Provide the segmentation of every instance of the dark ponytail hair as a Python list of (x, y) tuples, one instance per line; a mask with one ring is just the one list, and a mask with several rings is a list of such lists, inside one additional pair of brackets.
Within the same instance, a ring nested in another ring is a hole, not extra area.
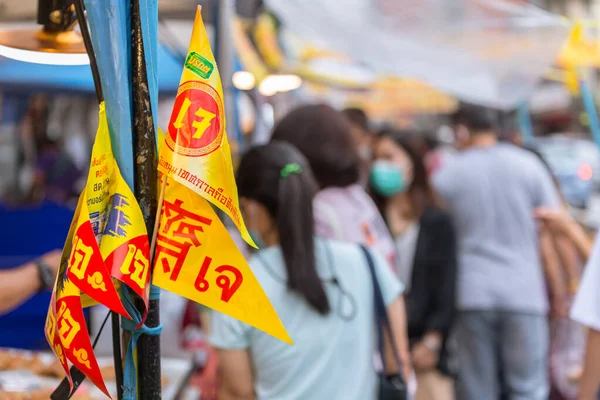
[(256, 201), (262, 204), (276, 221), (279, 234), (280, 246), (282, 251), (288, 278), (287, 288), (305, 298), (309, 305), (319, 313), (325, 315), (331, 310), (323, 284), (317, 273), (314, 240), (314, 223), (312, 202), (317, 186), (307, 162), (300, 152), (288, 143), (273, 141), (269, 144), (252, 148), (243, 156), (238, 167), (237, 180), (239, 195)]

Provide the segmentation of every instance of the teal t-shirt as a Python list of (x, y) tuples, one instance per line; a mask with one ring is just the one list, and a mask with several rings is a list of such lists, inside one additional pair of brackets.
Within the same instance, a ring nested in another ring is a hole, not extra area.
[[(376, 374), (373, 361), (376, 347), (376, 338), (372, 281), (367, 263), (363, 253), (357, 245), (320, 239), (316, 239), (316, 255), (318, 272), (325, 285), (331, 309), (329, 315), (323, 316), (314, 311), (303, 298), (289, 291), (286, 286), (286, 274), (280, 247), (272, 247), (261, 250), (249, 261), (253, 270), (295, 344), (291, 346), (241, 322), (217, 312), (213, 312), (211, 343), (218, 349), (249, 349), (254, 375), (254, 386), (257, 399), (291, 400), (296, 399), (321, 399), (370, 400), (376, 398)], [(385, 302), (389, 305), (402, 293), (403, 287), (392, 272), (386, 261), (377, 254), (373, 254), (376, 271)], [(349, 294), (353, 301), (343, 296), (338, 286), (331, 283), (332, 274), (336, 276), (343, 290)]]

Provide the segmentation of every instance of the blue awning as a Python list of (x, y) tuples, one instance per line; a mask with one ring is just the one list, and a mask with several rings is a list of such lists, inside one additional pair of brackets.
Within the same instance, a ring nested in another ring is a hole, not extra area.
[[(0, 91), (37, 92), (66, 92), (84, 94), (95, 94), (93, 79), (89, 65), (79, 66), (57, 66), (28, 63), (0, 57)], [(160, 45), (158, 49), (158, 78), (160, 95), (175, 94), (178, 87), (184, 60), (176, 55), (166, 46)]]

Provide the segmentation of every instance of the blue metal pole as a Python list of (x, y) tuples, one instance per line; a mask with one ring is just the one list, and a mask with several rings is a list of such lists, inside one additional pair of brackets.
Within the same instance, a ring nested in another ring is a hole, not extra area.
[(131, 65), (130, 0), (84, 0), (87, 12), (91, 33), (101, 79), (113, 152), (123, 178), (133, 191), (134, 185), (131, 96)]
[(579, 71), (580, 79), (580, 85), (583, 103), (589, 122), (591, 134), (596, 144), (600, 147), (600, 124), (597, 111), (595, 104), (593, 95), (590, 87), (587, 81), (583, 75), (582, 71)]
[(533, 136), (533, 126), (528, 108), (527, 102), (523, 102), (517, 109), (518, 121), (522, 140), (524, 145), (531, 146), (533, 143), (534, 134)]
[[(134, 191), (134, 165), (133, 160), (131, 84), (132, 80), (131, 63), (131, 13), (129, 0), (84, 0), (88, 17), (88, 21), (92, 35), (92, 41), (97, 61), (106, 110), (107, 119), (113, 152), (122, 176), (130, 188)], [(121, 332), (119, 325), (119, 317), (113, 313), (112, 323), (113, 347), (115, 363), (115, 373), (117, 380), (118, 399), (123, 399), (123, 370), (120, 346)]]

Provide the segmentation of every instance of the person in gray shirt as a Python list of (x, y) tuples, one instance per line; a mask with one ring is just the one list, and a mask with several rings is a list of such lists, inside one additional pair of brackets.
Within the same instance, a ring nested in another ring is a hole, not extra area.
[(548, 374), (549, 335), (547, 318), (548, 306), (544, 276), (539, 253), (539, 234), (533, 211), (538, 207), (559, 207), (559, 200), (550, 175), (534, 154), (507, 143), (499, 143), (495, 131), (497, 116), (496, 111), (466, 104), (455, 116), (457, 143), (463, 151), (448, 162), (433, 178), (434, 187), (451, 212), (457, 229), (458, 245), (457, 319), (455, 325), (458, 361), (457, 400), (497, 400), (501, 394), (512, 400), (547, 400), (549, 391)]

